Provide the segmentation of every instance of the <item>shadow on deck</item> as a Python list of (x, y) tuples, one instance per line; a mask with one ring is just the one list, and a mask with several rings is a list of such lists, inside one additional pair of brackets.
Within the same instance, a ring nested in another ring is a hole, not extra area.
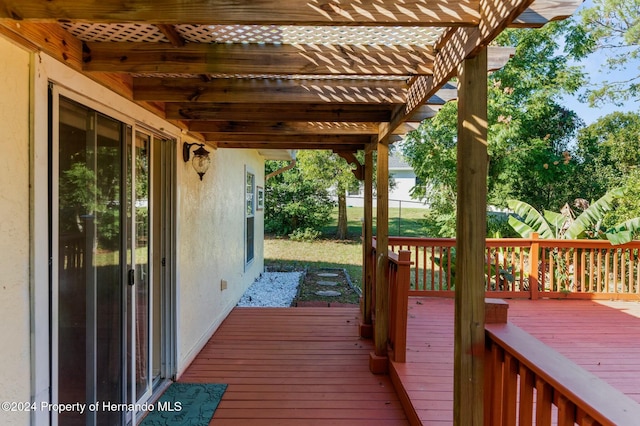
[(359, 308), (235, 308), (182, 376), (180, 382), (195, 382), (225, 383), (229, 386), (210, 424), (218, 426), (285, 425), (408, 425), (407, 419), (389, 377), (372, 375), (369, 370), (369, 352), (373, 350), (372, 341), (358, 338)]

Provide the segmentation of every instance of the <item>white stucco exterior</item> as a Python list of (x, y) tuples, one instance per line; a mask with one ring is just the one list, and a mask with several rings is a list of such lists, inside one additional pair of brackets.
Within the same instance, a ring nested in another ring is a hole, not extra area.
[[(30, 227), (29, 168), (29, 107), (30, 53), (0, 38), (0, 105), (0, 130), (1, 138), (0, 173), (0, 272), (0, 337), (3, 347), (0, 353), (0, 402), (30, 402), (30, 336), (29, 329), (30, 319), (29, 278)], [(3, 411), (0, 414), (2, 425), (23, 425), (29, 423), (29, 413), (22, 411)]]
[[(180, 375), (235, 305), (245, 290), (263, 271), (264, 216), (262, 209), (255, 212), (255, 255), (252, 262), (245, 264), (245, 194), (247, 170), (254, 174), (256, 187), (264, 187), (264, 157), (254, 150), (216, 150), (209, 146), (213, 163), (201, 182), (190, 164), (182, 160), (182, 145), (184, 141), (192, 142), (177, 127), (42, 53), (31, 52), (0, 36), (0, 130), (2, 134), (0, 162), (0, 255), (0, 335), (3, 345), (0, 355), (0, 402), (34, 403), (48, 402), (56, 386), (54, 373), (52, 383), (49, 368), (56, 346), (50, 339), (50, 330), (57, 327), (56, 315), (50, 312), (48, 229), (49, 206), (48, 167), (48, 87), (50, 83), (86, 106), (127, 123), (153, 130), (175, 142), (175, 173), (171, 193), (175, 195), (173, 215), (175, 227), (171, 232), (175, 241), (171, 261), (174, 266), (176, 356), (175, 375)], [(1, 425), (49, 424), (49, 413), (34, 414), (24, 410), (3, 411), (0, 415)], [(227, 281), (227, 289), (221, 289), (221, 280)]]
[[(255, 259), (245, 266), (245, 168), (256, 175), (256, 186), (264, 186), (264, 159), (254, 151), (221, 149), (213, 152), (210, 169), (201, 182), (190, 164), (179, 161), (179, 203), (180, 207), (178, 240), (179, 248), (178, 266), (180, 271), (179, 282), (178, 366), (179, 374), (184, 370), (237, 302), (247, 288), (263, 270), (263, 211), (255, 211)], [(221, 280), (227, 280), (228, 286), (227, 290), (221, 290)]]

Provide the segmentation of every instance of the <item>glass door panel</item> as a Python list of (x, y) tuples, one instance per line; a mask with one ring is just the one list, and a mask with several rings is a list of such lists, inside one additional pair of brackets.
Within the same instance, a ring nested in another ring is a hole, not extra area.
[[(122, 294), (121, 253), (122, 231), (121, 207), (122, 153), (122, 125), (117, 121), (104, 116), (64, 98), (60, 98), (59, 105), (58, 164), (58, 286), (58, 402), (63, 403), (110, 401), (118, 403), (122, 401)], [(59, 420), (60, 425), (91, 424), (111, 425), (120, 423), (120, 413), (105, 411), (85, 412), (81, 414), (77, 412), (60, 413)]]
[(137, 131), (135, 141), (133, 171), (134, 169), (133, 191), (134, 201), (133, 205), (134, 229), (133, 240), (135, 249), (133, 253), (133, 261), (135, 272), (134, 292), (135, 296), (135, 329), (133, 333), (135, 337), (135, 365), (136, 401), (141, 400), (150, 389), (150, 372), (149, 355), (150, 351), (149, 330), (150, 275), (149, 270), (149, 203), (149, 190), (150, 176), (149, 172), (151, 140), (149, 135)]

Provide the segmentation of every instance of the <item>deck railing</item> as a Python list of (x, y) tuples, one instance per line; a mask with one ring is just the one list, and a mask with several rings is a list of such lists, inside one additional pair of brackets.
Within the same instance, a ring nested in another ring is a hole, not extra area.
[[(406, 356), (407, 319), (408, 311), (408, 301), (410, 281), (411, 259), (410, 261), (411, 253), (405, 250), (401, 250), (397, 253), (390, 251), (388, 253), (388, 262), (386, 270), (387, 278), (389, 301), (389, 329), (388, 344), (390, 351), (390, 359), (399, 362), (405, 362)], [(377, 271), (373, 270), (372, 301), (372, 305), (375, 306), (376, 294), (375, 288), (376, 276)], [(374, 240), (372, 253), (371, 254), (373, 262), (371, 264), (378, 265), (375, 261), (376, 257), (376, 244)]]
[(494, 426), (527, 425), (629, 425), (636, 424), (640, 418), (640, 405), (627, 396), (542, 343), (532, 336), (512, 324), (486, 324), (485, 387), (485, 424)]
[[(614, 246), (605, 240), (567, 240), (539, 239), (534, 237), (529, 239), (487, 239), (485, 275), (487, 297), (536, 299), (540, 297), (595, 298), (640, 300), (640, 241)], [(454, 291), (456, 258), (455, 253), (455, 239), (396, 237), (389, 237), (389, 247), (391, 251), (407, 250), (411, 252), (411, 295), (453, 297)]]

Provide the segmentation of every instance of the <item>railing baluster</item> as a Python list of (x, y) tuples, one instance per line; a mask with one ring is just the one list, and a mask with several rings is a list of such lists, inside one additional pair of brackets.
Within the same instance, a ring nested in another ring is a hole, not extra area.
[(503, 396), (502, 394), (503, 404), (503, 425), (516, 425), (517, 399), (517, 384), (518, 362), (512, 355), (505, 353), (504, 357)]
[(558, 408), (558, 426), (574, 426), (576, 418), (576, 408), (574, 404), (570, 401), (563, 395), (559, 395), (557, 404)]
[(519, 426), (531, 426), (533, 421), (534, 381), (534, 374), (527, 368), (524, 365), (520, 364), (519, 370), (520, 380), (519, 403)]
[(598, 291), (597, 287), (598, 283), (597, 282), (595, 274), (594, 276), (595, 262), (595, 253), (593, 249), (591, 249), (590, 252), (590, 262), (589, 277), (589, 281), (590, 291)]
[(536, 426), (551, 426), (551, 410), (553, 395), (553, 390), (550, 385), (545, 382), (540, 378), (536, 378)]

